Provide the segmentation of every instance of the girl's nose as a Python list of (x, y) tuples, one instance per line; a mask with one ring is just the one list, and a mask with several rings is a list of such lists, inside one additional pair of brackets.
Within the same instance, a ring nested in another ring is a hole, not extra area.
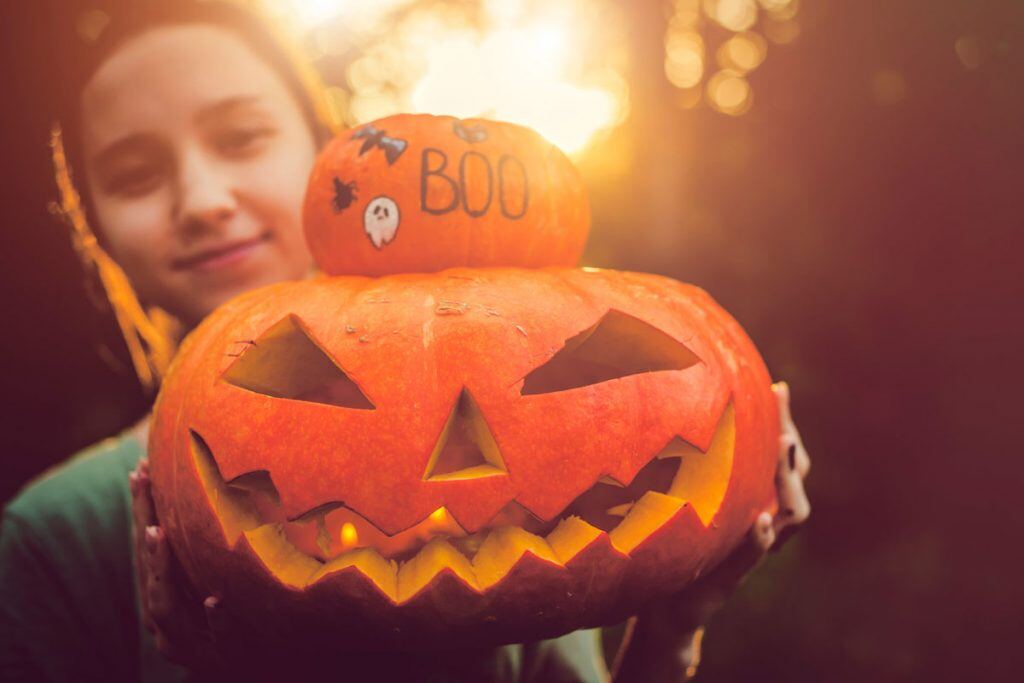
[(181, 159), (174, 212), (176, 221), (181, 228), (190, 233), (214, 231), (219, 230), (237, 211), (237, 202), (231, 175), (213, 159), (205, 155), (199, 149), (184, 153)]

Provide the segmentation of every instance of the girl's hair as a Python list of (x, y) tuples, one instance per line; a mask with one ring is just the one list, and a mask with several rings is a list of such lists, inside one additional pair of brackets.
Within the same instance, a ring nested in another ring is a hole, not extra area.
[(67, 68), (69, 81), (63, 89), (64, 99), (59, 105), (59, 117), (52, 128), (50, 141), (59, 200), (53, 210), (63, 218), (71, 230), (73, 243), (87, 269), (94, 268), (109, 300), (139, 379), (148, 390), (156, 388), (172, 357), (180, 334), (176, 321), (160, 309), (144, 309), (136, 296), (127, 277), (102, 246), (102, 229), (90, 229), (90, 217), (95, 216), (85, 185), (75, 186), (73, 170), (84, 168), (81, 140), (81, 91), (103, 63), (125, 42), (154, 28), (199, 24), (220, 27), (236, 35), (281, 78), (299, 106), (318, 147), (323, 145), (338, 126), (331, 112), (323, 87), (314, 71), (287, 38), (272, 28), (252, 10), (237, 3), (208, 0), (135, 0), (111, 17), (98, 37), (78, 52)]

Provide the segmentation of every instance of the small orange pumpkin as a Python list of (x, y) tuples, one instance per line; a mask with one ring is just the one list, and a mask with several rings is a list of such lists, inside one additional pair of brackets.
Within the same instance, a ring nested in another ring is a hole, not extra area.
[(582, 252), (590, 227), (590, 210), (582, 180), (569, 159), (555, 146), (530, 129), (506, 122), (438, 116), (402, 114), (381, 119), (341, 134), (321, 154), (312, 173), (304, 205), (304, 224), (308, 243), (320, 267), (328, 274), (358, 274), (374, 276), (402, 272), (432, 272), (455, 266), (514, 266), (518, 267), (575, 266)]

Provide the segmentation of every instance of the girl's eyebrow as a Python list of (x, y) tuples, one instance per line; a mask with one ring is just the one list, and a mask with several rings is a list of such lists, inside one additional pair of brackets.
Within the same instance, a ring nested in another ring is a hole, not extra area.
[(136, 133), (121, 138), (110, 144), (95, 155), (94, 163), (98, 169), (116, 161), (119, 157), (130, 155), (157, 146), (153, 136), (147, 133)]
[[(94, 158), (94, 163), (98, 169), (115, 161), (121, 156), (137, 153), (153, 147), (157, 144), (152, 134), (141, 132), (128, 135), (115, 141), (97, 153)], [(233, 111), (255, 108), (260, 104), (261, 100), (257, 95), (239, 95), (225, 98), (203, 107), (195, 115), (196, 124), (204, 125), (230, 115)]]
[(243, 110), (256, 107), (260, 102), (260, 97), (253, 95), (239, 95), (226, 98), (205, 106), (195, 114), (195, 122), (200, 125), (204, 125), (233, 113), (236, 110)]

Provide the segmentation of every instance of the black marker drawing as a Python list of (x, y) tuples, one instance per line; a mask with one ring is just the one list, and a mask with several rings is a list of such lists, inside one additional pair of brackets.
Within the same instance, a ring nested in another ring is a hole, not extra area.
[[(494, 167), (484, 154), (473, 151), (465, 151), (459, 158), (457, 178), (444, 173), (448, 166), (448, 155), (442, 150), (428, 147), (423, 149), (421, 158), (420, 193), (420, 210), (436, 215), (447, 214), (461, 205), (465, 213), (471, 217), (481, 217), (491, 209), (497, 176), (498, 207), (501, 214), (511, 220), (521, 219), (526, 213), (529, 206), (529, 179), (525, 165), (517, 158), (507, 154), (502, 155)], [(475, 174), (471, 201), (469, 163), (484, 167), (486, 174)], [(478, 182), (486, 182), (485, 187), (481, 188)]]
[(460, 120), (456, 119), (453, 123), (453, 129), (455, 134), (461, 139), (468, 143), (473, 144), (487, 140), (487, 132), (483, 125), (478, 123), (466, 127)]
[(249, 339), (244, 339), (231, 342), (234, 344), (244, 344), (245, 346), (240, 350), (236, 353), (226, 352), (225, 355), (229, 357), (237, 358), (242, 356), (247, 349), (251, 346), (253, 347), (257, 346), (256, 341)]
[(356, 191), (358, 187), (355, 181), (345, 182), (334, 176), (333, 182), (334, 186), (334, 196), (332, 201), (332, 205), (335, 213), (339, 213), (350, 206), (357, 198)]
[(376, 249), (380, 249), (394, 239), (400, 222), (400, 214), (398, 205), (392, 198), (382, 195), (375, 198), (368, 203), (364, 212), (364, 231)]
[[(499, 202), (502, 215), (512, 220), (518, 220), (524, 216), (529, 206), (529, 181), (525, 165), (518, 159), (505, 153), (499, 160), (497, 167), (497, 172), (499, 184)], [(506, 178), (509, 173), (505, 170), (510, 163), (517, 166), (519, 170), (518, 174), (521, 178), (521, 183), (510, 183), (509, 187), (518, 188), (520, 195), (520, 206), (518, 211), (514, 213), (510, 211), (506, 197)]]
[[(459, 183), (461, 188), (463, 210), (471, 217), (478, 217), (486, 213), (491, 204), (493, 188), (493, 172), (490, 164), (485, 156), (476, 152), (468, 151), (461, 157), (459, 165)], [(467, 163), (470, 158), (477, 158), (481, 160), (486, 171), (486, 190), (485, 197), (478, 208), (470, 207), (470, 194), (467, 179)]]
[[(421, 161), (421, 181), (420, 185), (421, 205), (422, 210), (435, 215), (441, 215), (453, 210), (459, 205), (460, 197), (459, 187), (456, 181), (443, 173), (448, 163), (447, 155), (442, 150), (427, 147), (423, 149)], [(439, 192), (430, 192), (430, 180), (432, 176), (438, 178), (447, 184), (451, 193), (451, 198), (448, 203), (439, 205), (435, 204), (431, 205), (429, 200), (439, 198)], [(432, 157), (440, 161), (440, 165), (434, 166), (430, 163)]]
[(383, 150), (388, 164), (392, 165), (402, 154), (406, 149), (408, 145), (407, 141), (386, 136), (386, 131), (378, 130), (371, 125), (365, 125), (353, 134), (352, 139), (365, 139), (359, 151), (360, 156), (375, 147)]

